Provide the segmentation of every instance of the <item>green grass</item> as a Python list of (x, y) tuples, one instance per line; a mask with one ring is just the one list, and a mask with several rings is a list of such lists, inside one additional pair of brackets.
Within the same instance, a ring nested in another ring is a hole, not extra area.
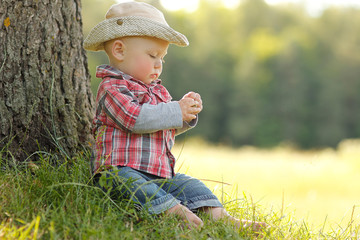
[[(90, 154), (82, 152), (76, 157), (71, 159), (63, 158), (56, 154), (38, 153), (38, 161), (34, 167), (34, 164), (6, 162), (0, 159), (0, 239), (254, 239), (254, 234), (244, 231), (237, 231), (222, 222), (211, 222), (203, 215), (205, 226), (200, 230), (190, 230), (182, 227), (182, 223), (174, 217), (164, 216), (152, 216), (144, 212), (139, 212), (125, 202), (112, 200), (104, 193), (92, 184), (88, 163)], [(311, 229), (305, 221), (296, 219), (284, 209), (277, 211), (270, 209), (262, 209), (260, 203), (254, 203), (251, 197), (243, 194), (239, 197), (223, 193), (220, 197), (224, 201), (226, 209), (232, 214), (241, 218), (253, 219), (267, 222), (271, 227), (265, 235), (264, 239), (360, 239), (359, 226), (354, 226), (351, 221), (347, 228), (332, 229), (326, 233), (321, 229)]]

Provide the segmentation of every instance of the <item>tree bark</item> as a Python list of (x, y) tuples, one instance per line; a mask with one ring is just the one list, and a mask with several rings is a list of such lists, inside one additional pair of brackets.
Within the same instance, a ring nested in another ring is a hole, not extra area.
[(60, 151), (70, 158), (79, 148), (87, 145), (91, 140), (91, 121), (93, 105), (93, 96), (90, 89), (90, 79), (85, 51), (82, 46), (83, 39), (80, 0), (1, 0), (0, 9), (0, 145), (0, 159), (6, 156), (13, 158), (18, 161), (24, 161), (35, 152), (42, 150), (51, 152)]

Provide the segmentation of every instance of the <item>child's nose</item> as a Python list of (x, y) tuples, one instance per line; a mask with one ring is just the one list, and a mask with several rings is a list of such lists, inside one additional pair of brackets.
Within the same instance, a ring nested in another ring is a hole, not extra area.
[(160, 59), (156, 60), (155, 64), (155, 68), (161, 68), (162, 66), (162, 61), (163, 60)]

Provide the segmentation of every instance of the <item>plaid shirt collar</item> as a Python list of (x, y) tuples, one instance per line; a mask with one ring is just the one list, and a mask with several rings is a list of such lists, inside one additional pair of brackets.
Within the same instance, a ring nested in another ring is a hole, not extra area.
[(98, 78), (99, 78), (103, 79), (107, 77), (116, 78), (122, 79), (135, 82), (141, 85), (146, 88), (152, 88), (159, 84), (161, 84), (161, 79), (158, 79), (153, 81), (148, 85), (137, 79), (136, 79), (129, 75), (109, 65), (101, 65), (97, 67), (96, 76)]

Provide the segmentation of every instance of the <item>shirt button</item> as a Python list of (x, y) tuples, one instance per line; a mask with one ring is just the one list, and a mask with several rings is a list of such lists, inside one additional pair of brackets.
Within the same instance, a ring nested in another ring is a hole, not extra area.
[(117, 22), (118, 25), (122, 25), (123, 24), (123, 20), (122, 19), (118, 19)]

